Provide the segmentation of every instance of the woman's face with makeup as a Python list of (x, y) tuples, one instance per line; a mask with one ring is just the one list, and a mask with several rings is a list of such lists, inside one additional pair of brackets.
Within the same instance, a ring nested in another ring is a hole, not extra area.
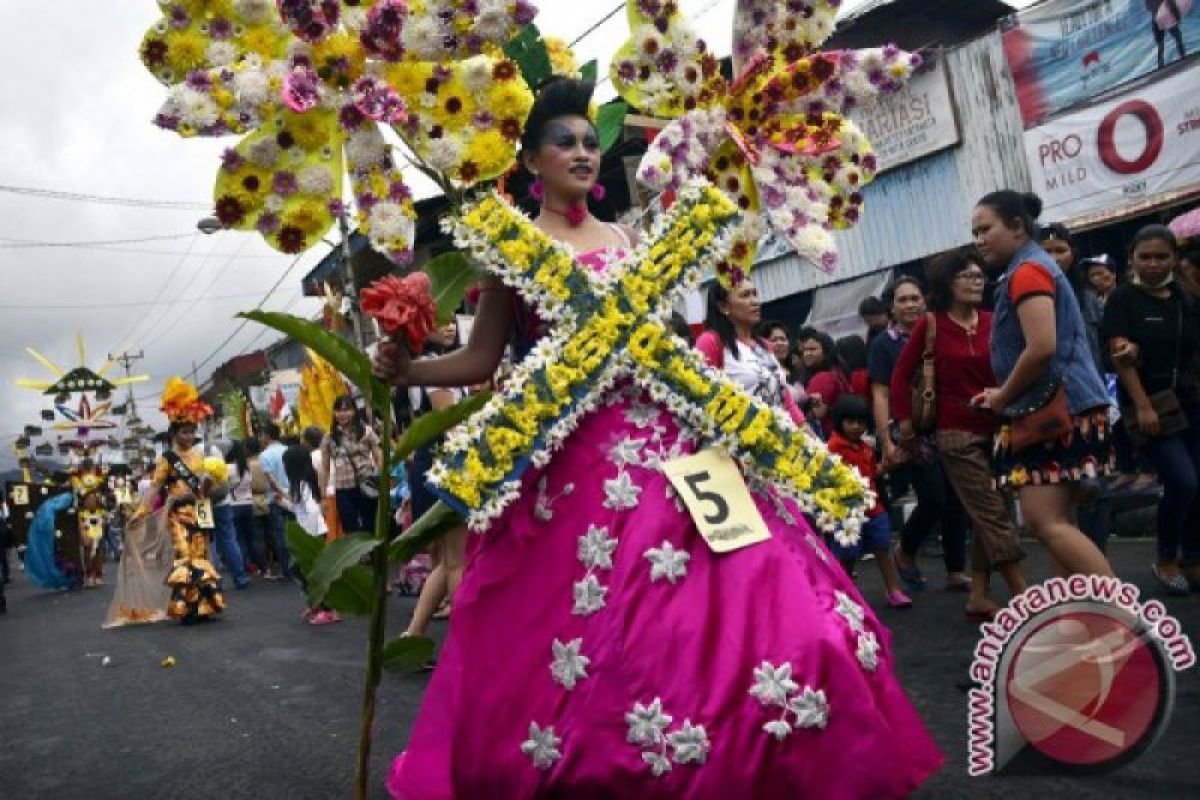
[(537, 151), (526, 159), (526, 165), (543, 183), (548, 195), (566, 200), (575, 200), (587, 194), (597, 182), (602, 154), (597, 131), (585, 117), (571, 116), (555, 118), (547, 124)]

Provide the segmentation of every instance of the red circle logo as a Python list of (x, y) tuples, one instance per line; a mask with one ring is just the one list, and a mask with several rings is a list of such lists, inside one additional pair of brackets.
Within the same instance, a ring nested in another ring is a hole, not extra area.
[[(1120, 105), (1108, 114), (1101, 123), (1098, 130), (1098, 147), (1101, 159), (1109, 169), (1119, 174), (1128, 175), (1142, 172), (1153, 164), (1159, 156), (1163, 148), (1165, 131), (1163, 121), (1154, 106), (1144, 100), (1131, 100)], [(1115, 132), (1117, 124), (1125, 115), (1133, 115), (1142, 123), (1146, 134), (1146, 143), (1142, 152), (1134, 161), (1126, 160), (1118, 151), (1115, 144)]]
[(1167, 694), (1160, 660), (1147, 637), (1124, 621), (1102, 613), (1078, 610), (1055, 617), (1038, 626), (1021, 644), (1008, 666), (1007, 699), (1012, 721), (1028, 743), (1049, 758), (1064, 764), (1093, 767), (1125, 757), (1153, 736)]

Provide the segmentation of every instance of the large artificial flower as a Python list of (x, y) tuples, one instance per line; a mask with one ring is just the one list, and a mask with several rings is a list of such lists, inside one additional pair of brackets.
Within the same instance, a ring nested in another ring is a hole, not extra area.
[(651, 114), (675, 119), (660, 134), (639, 166), (638, 179), (653, 190), (673, 190), (702, 174), (732, 197), (744, 211), (748, 226), (739, 233), (729, 259), (716, 269), (725, 284), (737, 283), (752, 266), (764, 215), (799, 254), (826, 272), (835, 268), (838, 254), (830, 231), (854, 225), (861, 216), (863, 187), (873, 178), (878, 164), (866, 136), (844, 114), (879, 93), (898, 91), (921, 59), (892, 46), (872, 50), (817, 52), (833, 30), (839, 0), (739, 0), (735, 13), (735, 80), (728, 84), (720, 75), (713, 57), (684, 21), (675, 2), (638, 0), (627, 5), (632, 35), (611, 63), (613, 83), (624, 98)]
[(167, 379), (160, 401), (160, 408), (172, 423), (189, 423), (195, 425), (200, 424), (212, 414), (213, 410), (209, 405), (200, 400), (199, 393), (195, 386), (178, 376)]
[[(215, 214), (225, 227), (258, 231), (272, 247), (288, 253), (299, 253), (318, 243), (345, 210), (342, 176), (349, 172), (358, 224), (376, 248), (401, 265), (411, 261), (416, 215), (411, 196), (380, 127), (392, 125), (420, 158), (461, 186), (492, 179), (506, 171), (515, 159), (515, 141), (533, 100), (530, 91), (500, 47), (537, 13), (526, 0), (274, 0), (158, 0), (163, 16), (144, 36), (140, 52), (145, 66), (170, 89), (154, 122), (183, 136), (243, 135), (225, 154), (214, 189)], [(463, 58), (474, 56), (476, 81), (468, 85)]]
[(363, 289), (360, 296), (362, 310), (378, 322), (383, 331), (390, 337), (397, 339), (403, 338), (411, 353), (420, 353), (435, 324), (436, 308), (432, 297), (429, 277), (424, 272), (415, 272), (403, 278), (387, 276)]

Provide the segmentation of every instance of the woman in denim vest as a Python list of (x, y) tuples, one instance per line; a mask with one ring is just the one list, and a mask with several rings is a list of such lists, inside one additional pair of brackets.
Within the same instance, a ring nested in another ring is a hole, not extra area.
[(985, 389), (971, 403), (1000, 415), (1012, 405), (1026, 406), (1027, 393), (1044, 391), (1047, 379), (1060, 381), (1065, 388), (1073, 428), (1065, 435), (1015, 453), (1010, 440), (1011, 425), (1003, 424), (995, 439), (996, 488), (1010, 486), (1018, 490), (1022, 514), (1031, 533), (1047, 547), (1059, 574), (1113, 574), (1102, 552), (1071, 522), (1080, 499), (1079, 481), (1113, 473), (1115, 464), (1109, 433), (1107, 390), (1095, 367), (1089, 347), (1084, 320), (1066, 277), (1036, 240), (1042, 202), (1034, 195), (1005, 190), (986, 195), (975, 207), (971, 220), (973, 238), (989, 268), (1002, 271), (997, 285), (991, 340), (992, 364), (999, 387)]

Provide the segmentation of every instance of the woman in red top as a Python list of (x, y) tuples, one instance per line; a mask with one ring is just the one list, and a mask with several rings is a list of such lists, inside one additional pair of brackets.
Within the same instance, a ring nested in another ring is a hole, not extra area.
[(944, 470), (972, 522), (971, 556), (973, 579), (966, 610), (970, 619), (992, 616), (998, 609), (988, 592), (991, 571), (1000, 572), (1014, 596), (1027, 588), (1019, 563), (1024, 555), (1006, 503), (992, 487), (991, 441), (996, 427), (995, 417), (971, 407), (970, 400), (995, 382), (990, 357), (991, 313), (981, 310), (986, 275), (977, 256), (967, 251), (956, 251), (936, 259), (926, 273), (930, 283), (929, 304), (934, 313), (918, 321), (893, 373), (891, 394), (893, 411), (903, 438), (913, 437), (911, 393), (909, 389), (922, 358), (930, 316), (935, 324), (934, 354), (937, 401), (936, 442)]
[(818, 421), (821, 435), (827, 439), (832, 431), (832, 423), (829, 414), (832, 407), (843, 393), (853, 392), (850, 382), (840, 363), (833, 338), (812, 328), (803, 328), (798, 335), (806, 370), (805, 387), (808, 397), (809, 406), (808, 417)]

